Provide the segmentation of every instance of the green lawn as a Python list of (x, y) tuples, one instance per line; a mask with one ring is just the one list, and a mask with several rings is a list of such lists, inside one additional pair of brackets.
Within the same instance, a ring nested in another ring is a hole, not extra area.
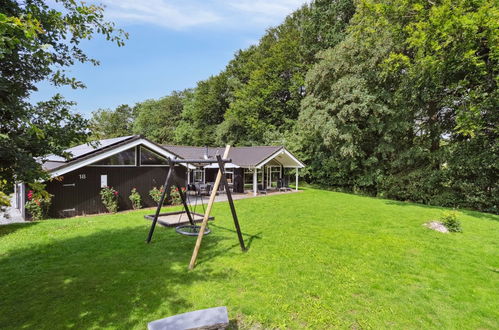
[(249, 249), (245, 254), (240, 251), (227, 203), (219, 203), (214, 206), (215, 221), (211, 226), (212, 234), (205, 237), (195, 271), (186, 271), (196, 238), (180, 236), (172, 229), (158, 227), (150, 245), (144, 243), (149, 227), (143, 216), (147, 210), (109, 215), (0, 226), (0, 328), (144, 328), (148, 321), (188, 311), (222, 305), (227, 305), (232, 323), (242, 328), (255, 326), (289, 328), (466, 328), (499, 329), (499, 217), (471, 211), (461, 211), (463, 234), (441, 234), (425, 228), (421, 223), (439, 216), (443, 209), (326, 191), (308, 189), (300, 193), (242, 200), (235, 202), (244, 236)]

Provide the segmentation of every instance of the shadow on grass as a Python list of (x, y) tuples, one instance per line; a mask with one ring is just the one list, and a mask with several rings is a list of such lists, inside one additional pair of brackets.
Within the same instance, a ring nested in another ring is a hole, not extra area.
[[(0, 261), (0, 278), (2, 297), (0, 303), (0, 328), (94, 328), (113, 327), (126, 328), (137, 327), (144, 328), (149, 321), (196, 309), (184, 296), (184, 289), (197, 282), (222, 281), (235, 274), (231, 272), (215, 270), (208, 266), (198, 267), (193, 271), (186, 271), (195, 241), (166, 230), (158, 230), (151, 245), (144, 242), (147, 232), (142, 226), (123, 229), (101, 231), (85, 236), (72, 237), (64, 240), (49, 239), (40, 244), (35, 244), (15, 250), (3, 255)], [(204, 239), (201, 260), (214, 258), (221, 253), (220, 242), (228, 238), (214, 236)], [(17, 225), (8, 230), (16, 230)]]
[(0, 225), (0, 237), (2, 237), (13, 233), (17, 231), (17, 230), (24, 229), (31, 227), (38, 224), (40, 222), (20, 222), (18, 223), (14, 223), (10, 224)]
[[(444, 211), (452, 208), (451, 207), (447, 207), (431, 205), (400, 201), (392, 200), (385, 200), (383, 201), (386, 205), (405, 206), (410, 206)], [(464, 214), (470, 216), (483, 219), (494, 221), (499, 221), (499, 216), (491, 213), (487, 213), (466, 209), (461, 209), (457, 208), (456, 211)]]
[[(237, 250), (240, 246), (238, 239), (236, 230), (234, 230), (212, 224), (209, 226), (218, 230), (228, 231), (233, 233), (233, 239), (235, 243), (229, 246), (215, 250), (211, 251), (205, 255), (203, 251), (210, 248), (206, 246), (201, 246), (200, 255), (203, 254), (201, 258), (198, 258), (197, 265), (200, 265), (209, 261), (221, 255), (225, 255), (229, 253), (233, 250)], [(261, 239), (262, 232), (253, 235), (242, 232), (243, 238), (245, 242), (245, 246), (246, 250), (244, 252), (250, 249), (252, 243), (254, 239)], [(229, 240), (232, 238), (226, 237), (225, 240)], [(232, 252), (233, 255), (236, 255), (238, 253)], [(249, 239), (245, 239), (245, 237), (249, 237)], [(204, 240), (202, 244), (204, 245)]]
[[(260, 232), (256, 234), (251, 234), (243, 232), (241, 232), (243, 236), (243, 239), (245, 236), (250, 238), (246, 239), (245, 240), (245, 246), (247, 250), (250, 248), (252, 243), (254, 239), (261, 239), (261, 237), (260, 235), (264, 232)], [(227, 228), (215, 225), (216, 224), (210, 224), (210, 227), (234, 233), (234, 236), (237, 240), (237, 231), (232, 229)]]

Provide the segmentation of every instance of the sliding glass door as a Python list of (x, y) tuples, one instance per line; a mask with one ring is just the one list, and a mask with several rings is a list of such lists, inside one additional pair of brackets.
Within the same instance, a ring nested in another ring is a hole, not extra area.
[(268, 190), (269, 189), (277, 189), (279, 180), (282, 176), (282, 170), (281, 166), (267, 166), (266, 169), (267, 179), (266, 181)]

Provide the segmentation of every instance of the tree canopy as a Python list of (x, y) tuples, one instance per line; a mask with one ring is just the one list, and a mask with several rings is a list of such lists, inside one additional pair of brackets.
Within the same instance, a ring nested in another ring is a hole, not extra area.
[(184, 106), (184, 99), (192, 92), (188, 91), (174, 92), (169, 95), (158, 100), (147, 100), (136, 105), (136, 118), (133, 125), (133, 130), (134, 134), (140, 134), (159, 143), (173, 143), (175, 138), (175, 130), (178, 125)]
[(151, 131), (166, 129), (161, 133), (148, 135), (154, 139), (192, 145), (219, 145), (229, 142), (236, 145), (283, 144), (299, 155), (308, 164), (304, 172), (307, 181), (339, 189), (404, 200), (456, 207), (466, 207), (498, 213), (498, 108), (499, 10), (496, 0), (447, 0), (435, 2), (419, 0), (336, 0), (315, 0), (305, 5), (287, 17), (282, 24), (268, 29), (257, 44), (237, 52), (222, 72), (198, 83), (196, 87), (182, 98), (183, 106), (179, 113), (166, 115), (156, 114), (159, 123), (150, 123)]
[(36, 84), (46, 80), (56, 86), (68, 85), (75, 89), (84, 87), (83, 83), (65, 73), (65, 69), (78, 62), (97, 65), (98, 61), (87, 56), (79, 45), (81, 41), (90, 39), (97, 34), (103, 35), (106, 39), (121, 46), (127, 35), (123, 31), (115, 29), (113, 23), (106, 21), (103, 16), (103, 7), (78, 1), (60, 0), (50, 5), (41, 0), (20, 1), (6, 0), (0, 3), (0, 157), (0, 180), (3, 191), (9, 191), (16, 180), (30, 182), (46, 176), (36, 158), (52, 153), (65, 156), (64, 150), (75, 143), (85, 141), (88, 135), (86, 120), (81, 115), (71, 112), (73, 103), (65, 100), (59, 95), (55, 95), (52, 99), (32, 105), (28, 99), (31, 93), (37, 90)]
[(301, 151), (311, 161), (310, 179), (330, 185), (401, 199), (441, 205), (471, 207), (497, 212), (497, 142), (498, 12), (496, 2), (484, 0), (480, 1), (444, 1), (436, 5), (425, 1), (360, 1), (348, 31), (348, 35), (340, 44), (322, 53), (320, 61), (309, 71), (306, 84), (308, 94), (303, 103), (300, 121)]
[(92, 111), (92, 116), (89, 122), (89, 128), (92, 133), (92, 139), (101, 139), (118, 137), (131, 135), (135, 119), (136, 108), (133, 108), (128, 105), (124, 104), (114, 109), (99, 109), (93, 112)]

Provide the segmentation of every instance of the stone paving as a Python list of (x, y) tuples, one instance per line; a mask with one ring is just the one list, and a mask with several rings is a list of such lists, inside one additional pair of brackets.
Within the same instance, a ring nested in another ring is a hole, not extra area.
[[(13, 207), (7, 207), (4, 212), (0, 212), (0, 225), (1, 225), (20, 222), (26, 222), (22, 219), (20, 211), (19, 213), (19, 210)], [(11, 203), (12, 206), (14, 202), (12, 198)]]
[[(253, 192), (243, 193), (232, 193), (232, 196), (233, 200), (237, 200), (249, 198), (260, 197), (278, 195), (283, 194), (287, 194), (299, 192), (299, 191), (292, 190), (292, 191), (283, 192), (277, 191), (270, 191), (269, 190), (267, 194), (259, 194), (256, 196), (253, 195)], [(215, 201), (216, 202), (223, 202), (227, 201), (227, 195), (224, 193), (220, 193), (222, 194), (217, 195)], [(203, 202), (205, 205), (208, 203), (210, 196), (203, 196)], [(195, 197), (191, 196), (188, 197), (191, 198), (191, 202), (195, 202)], [(200, 199), (198, 199), (198, 203), (202, 203)]]

